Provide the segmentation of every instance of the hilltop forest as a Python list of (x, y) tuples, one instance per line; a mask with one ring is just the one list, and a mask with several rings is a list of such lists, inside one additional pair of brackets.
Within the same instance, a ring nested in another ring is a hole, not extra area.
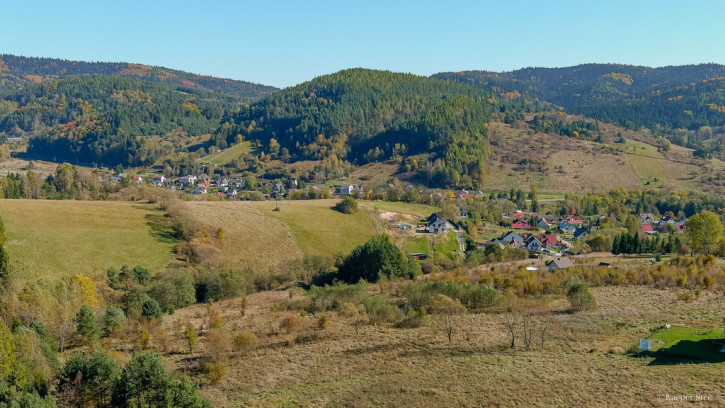
[(695, 154), (704, 157), (725, 152), (722, 144), (725, 133), (725, 65), (707, 64), (655, 68), (614, 64), (586, 64), (567, 68), (529, 68), (508, 72), (467, 71), (435, 74), (434, 77), (467, 84), (504, 95), (509, 99), (525, 98), (550, 102), (564, 108), (569, 112), (608, 122), (612, 122), (630, 129), (647, 128), (677, 144), (695, 149)]
[[(246, 140), (252, 144), (254, 153), (239, 160), (264, 161), (319, 161), (328, 171), (382, 161), (395, 164), (412, 179), (430, 186), (481, 185), (487, 179), (488, 123), (493, 120), (539, 132), (603, 142), (599, 121), (611, 122), (630, 130), (649, 129), (658, 147), (669, 148), (667, 141), (693, 149), (694, 156), (725, 158), (725, 67), (713, 64), (658, 68), (608, 64), (589, 64), (566, 68), (531, 68), (501, 73), (482, 71), (443, 73), (428, 77), (356, 68), (325, 75), (283, 90), (249, 83), (201, 76), (163, 68), (123, 63), (91, 63), (4, 55), (0, 57), (0, 140), (23, 140), (20, 147), (27, 158), (111, 166), (170, 166), (202, 147), (222, 150)], [(565, 118), (563, 111), (581, 116)]]

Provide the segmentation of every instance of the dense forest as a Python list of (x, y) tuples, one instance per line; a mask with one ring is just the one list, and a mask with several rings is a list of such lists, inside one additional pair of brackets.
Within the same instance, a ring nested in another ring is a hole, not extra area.
[(91, 76), (82, 76), (47, 81), (40, 84), (27, 85), (0, 100), (0, 134), (6, 137), (19, 136), (31, 136), (27, 152), (30, 157), (72, 162), (141, 165), (152, 164), (165, 149), (172, 151), (181, 147), (153, 141), (145, 136), (166, 134), (178, 128), (190, 136), (213, 133), (231, 109), (241, 106), (239, 98), (207, 91), (157, 84), (126, 78)]
[(550, 102), (560, 106), (570, 112), (618, 124), (631, 129), (646, 127), (678, 144), (697, 149), (699, 154), (706, 155), (712, 152), (722, 152), (722, 140), (725, 135), (722, 127), (725, 123), (725, 65), (707, 64), (654, 68), (613, 64), (586, 64), (567, 68), (530, 68), (501, 73), (482, 71), (473, 71), (435, 74), (436, 78), (451, 80), (475, 86), (485, 90), (496, 92), (509, 98), (527, 98)]
[(247, 99), (256, 99), (276, 90), (276, 88), (247, 82), (199, 75), (171, 69), (131, 63), (92, 62), (70, 61), (61, 59), (24, 57), (5, 54), (0, 54), (0, 96), (23, 84), (39, 82), (50, 79), (64, 78), (68, 76), (89, 75), (115, 76), (131, 78), (145, 81), (225, 93)]
[(360, 164), (383, 160), (421, 155), (414, 169), (425, 172), (439, 184), (456, 184), (458, 178), (466, 174), (474, 179), (480, 178), (486, 154), (486, 124), (490, 119), (491, 111), (498, 107), (498, 98), (493, 94), (470, 86), (412, 75), (362, 69), (350, 69), (327, 75), (285, 90), (274, 93), (242, 110), (236, 115), (234, 124), (221, 130), (230, 144), (242, 137), (249, 140), (258, 140), (268, 146), (272, 155), (287, 156), (293, 159), (322, 159), (333, 156)]

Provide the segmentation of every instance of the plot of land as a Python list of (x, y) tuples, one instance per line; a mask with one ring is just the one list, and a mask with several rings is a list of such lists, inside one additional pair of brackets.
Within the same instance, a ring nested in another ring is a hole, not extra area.
[(231, 268), (241, 269), (249, 267), (255, 269), (267, 267), (273, 267), (279, 264), (302, 256), (301, 250), (287, 225), (274, 218), (264, 214), (248, 202), (209, 202), (202, 201), (185, 203), (190, 215), (196, 217), (203, 222), (216, 228), (222, 227), (225, 231), (225, 238), (222, 250), (224, 266)]
[(201, 158), (200, 161), (204, 163), (209, 162), (219, 165), (223, 165), (236, 160), (244, 154), (248, 154), (253, 150), (251, 142), (247, 141), (242, 142), (234, 145), (226, 149)]
[(0, 200), (0, 216), (5, 221), (6, 236), (6, 247), (12, 259), (17, 265), (23, 277), (67, 276), (76, 273), (97, 277), (104, 273), (105, 269), (112, 266), (119, 267), (124, 264), (141, 265), (157, 273), (172, 260), (175, 241), (170, 235), (170, 231), (162, 212), (156, 210), (154, 206), (122, 202), (60, 201), (33, 200)]
[(376, 233), (375, 228), (368, 212), (363, 209), (357, 213), (350, 215), (337, 212), (331, 208), (339, 200), (311, 200), (309, 201), (287, 201), (279, 203), (280, 211), (273, 211), (276, 207), (275, 202), (251, 202), (251, 205), (266, 217), (271, 217), (280, 221), (288, 227), (303, 253), (316, 255), (347, 254), (357, 246), (364, 243)]
[[(225, 326), (232, 331), (248, 328), (258, 334), (262, 345), (257, 353), (232, 356), (228, 377), (219, 385), (203, 385), (202, 392), (217, 406), (354, 406), (359, 407), (396, 406), (436, 407), (523, 406), (571, 407), (594, 406), (620, 406), (623, 400), (630, 406), (661, 406), (657, 394), (688, 395), (696, 393), (710, 396), (716, 406), (725, 400), (725, 388), (721, 383), (723, 365), (714, 363), (663, 365), (652, 365), (653, 358), (628, 356), (626, 349), (664, 322), (682, 325), (697, 324), (704, 328), (721, 326), (723, 303), (722, 296), (707, 293), (691, 303), (677, 302), (674, 292), (641, 287), (609, 287), (592, 289), (600, 308), (594, 312), (572, 314), (564, 313), (567, 303), (565, 299), (551, 301), (560, 325), (552, 333), (543, 351), (537, 346), (527, 351), (518, 339), (516, 348), (511, 351), (503, 316), (496, 314), (469, 314), (456, 316), (456, 331), (451, 345), (446, 340), (441, 315), (433, 315), (430, 328), (398, 329), (386, 325), (362, 326), (357, 335), (348, 318), (329, 312), (329, 325), (325, 332), (308, 341), (295, 341), (295, 333), (288, 335), (279, 330), (280, 321), (294, 312), (273, 311), (271, 307), (289, 298), (288, 292), (266, 292), (249, 296), (249, 309), (243, 317), (240, 313), (240, 299), (225, 301), (218, 305)], [(163, 326), (167, 332), (181, 331), (188, 321), (201, 327), (206, 316), (205, 305), (197, 305), (164, 318)], [(193, 367), (194, 355), (171, 353), (166, 358), (180, 370), (200, 379)], [(174, 335), (173, 349), (184, 350), (180, 337)], [(315, 324), (315, 317), (303, 317), (304, 323)]]

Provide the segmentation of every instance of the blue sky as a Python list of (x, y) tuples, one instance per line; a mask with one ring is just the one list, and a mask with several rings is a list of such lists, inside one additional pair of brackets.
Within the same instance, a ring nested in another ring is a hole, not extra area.
[(611, 62), (655, 66), (708, 62), (725, 63), (725, 29), (722, 24), (725, 8), (724, 1), (598, 1), (507, 1), (335, 1), (68, 1), (0, 0), (0, 53), (94, 61), (122, 61), (164, 66), (198, 73), (250, 81), (284, 87), (345, 68), (364, 67), (428, 75), (438, 72), (472, 69), (509, 70), (531, 66), (567, 66), (587, 62)]

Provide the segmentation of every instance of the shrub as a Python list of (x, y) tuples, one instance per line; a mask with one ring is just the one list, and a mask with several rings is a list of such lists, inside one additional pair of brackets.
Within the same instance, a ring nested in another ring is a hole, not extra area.
[(183, 334), (183, 338), (186, 340), (189, 347), (190, 352), (195, 352), (198, 342), (198, 336), (196, 331), (194, 327), (191, 323), (188, 323)]
[(365, 306), (371, 324), (388, 323), (393, 323), (401, 319), (402, 313), (400, 309), (388, 301), (386, 297), (382, 296), (375, 296), (366, 298), (363, 303)]
[(596, 309), (596, 301), (589, 291), (587, 286), (584, 284), (574, 284), (569, 289), (567, 293), (567, 297), (571, 305), (572, 311), (577, 311), (592, 310)]
[(356, 304), (362, 303), (364, 299), (368, 297), (365, 284), (361, 282), (353, 285), (344, 285), (326, 286), (322, 287), (312, 286), (308, 292), (311, 299), (308, 312), (313, 313), (339, 308), (345, 302)]
[(126, 319), (125, 315), (122, 309), (116, 306), (112, 305), (106, 309), (103, 321), (103, 326), (104, 335), (107, 336), (111, 333), (117, 328), (124, 324)]
[(430, 316), (427, 314), (426, 309), (421, 307), (419, 310), (410, 310), (407, 316), (396, 324), (396, 327), (401, 328), (416, 328), (429, 325), (430, 320)]
[(281, 321), (280, 328), (289, 334), (296, 330), (300, 328), (302, 321), (296, 316), (287, 316)]
[(324, 330), (327, 328), (328, 324), (328, 318), (329, 317), (322, 315), (318, 321), (318, 327), (320, 330)]
[(147, 319), (151, 320), (152, 319), (156, 319), (161, 321), (162, 317), (162, 311), (160, 306), (158, 302), (154, 299), (148, 299), (143, 303), (142, 308), (142, 316)]
[(221, 362), (207, 363), (205, 364), (203, 369), (204, 375), (208, 381), (212, 384), (217, 384), (221, 382), (227, 374), (228, 370), (226, 362), (219, 361)]
[(149, 296), (156, 300), (160, 305), (163, 310), (168, 311), (175, 309), (180, 309), (191, 305), (196, 302), (196, 292), (194, 278), (190, 272), (182, 270), (174, 270), (170, 272), (160, 276), (154, 283), (149, 291)]
[(352, 214), (358, 212), (358, 203), (353, 197), (349, 196), (345, 196), (341, 201), (336, 204), (334, 208), (338, 211), (345, 214)]
[(234, 347), (235, 351), (240, 352), (247, 353), (252, 351), (256, 351), (259, 345), (259, 339), (254, 333), (249, 330), (245, 329), (240, 332), (234, 339)]

